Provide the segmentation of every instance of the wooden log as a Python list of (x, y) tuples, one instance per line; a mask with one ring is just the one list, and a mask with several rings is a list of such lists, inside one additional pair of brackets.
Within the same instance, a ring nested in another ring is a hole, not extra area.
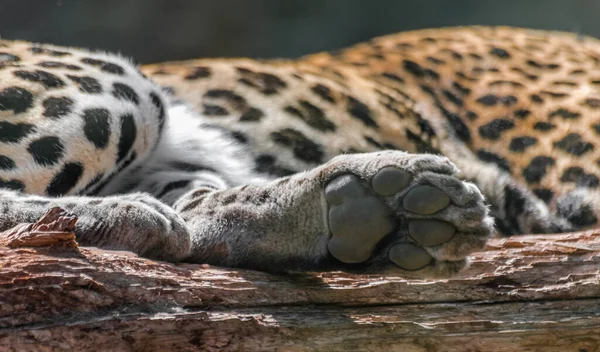
[(240, 351), (350, 351), (354, 350), (427, 351), (600, 351), (600, 230), (555, 235), (525, 236), (492, 240), (484, 251), (473, 255), (471, 267), (459, 276), (445, 280), (417, 280), (393, 276), (357, 275), (340, 272), (304, 273), (277, 275), (245, 270), (212, 267), (207, 265), (171, 264), (138, 257), (130, 253), (77, 247), (72, 230), (76, 220), (56, 209), (35, 224), (19, 226), (0, 235), (0, 351), (58, 350), (165, 351)]

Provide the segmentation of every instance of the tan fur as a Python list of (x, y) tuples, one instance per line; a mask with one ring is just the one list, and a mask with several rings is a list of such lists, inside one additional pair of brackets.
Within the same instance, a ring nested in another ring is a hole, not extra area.
[[(330, 268), (328, 264), (362, 262), (376, 271), (391, 264), (413, 271), (423, 260), (434, 275), (454, 272), (467, 264), (467, 254), (482, 247), (495, 226), (503, 234), (562, 232), (597, 224), (600, 214), (600, 151), (595, 139), (600, 133), (600, 47), (597, 40), (567, 34), (510, 28), (468, 27), (410, 32), (378, 38), (335, 53), (320, 53), (293, 60), (206, 59), (148, 65), (141, 70), (174, 94), (169, 103), (159, 87), (120, 56), (24, 42), (0, 41), (0, 206), (10, 210), (0, 218), (0, 229), (35, 220), (51, 206), (60, 206), (80, 216), (77, 232), (82, 243), (131, 250), (151, 257), (257, 268), (266, 270)], [(446, 242), (421, 243), (409, 224), (421, 220), (443, 232), (437, 240)], [(327, 200), (327, 187), (350, 174), (354, 176), (336, 191), (343, 202)], [(387, 195), (375, 190), (389, 182), (405, 186)], [(422, 258), (406, 266), (404, 252)], [(156, 229), (141, 241), (137, 232)], [(429, 210), (420, 203), (442, 204)], [(405, 150), (362, 154), (383, 149)], [(90, 195), (117, 195), (103, 199)], [(392, 181), (376, 181), (377, 175)], [(374, 225), (360, 230), (362, 224)]]
[[(535, 156), (545, 155), (554, 159), (555, 163), (541, 180), (527, 185), (532, 189), (545, 188), (553, 190), (556, 195), (573, 190), (576, 186), (574, 182), (562, 182), (561, 177), (567, 167), (580, 167), (588, 174), (599, 175), (600, 147), (596, 145), (598, 135), (591, 126), (600, 122), (600, 45), (596, 39), (571, 34), (504, 27), (463, 27), (457, 28), (423, 30), (380, 37), (333, 54), (323, 53), (312, 55), (293, 61), (257, 61), (245, 59), (209, 59), (148, 65), (142, 69), (159, 83), (174, 88), (176, 94), (200, 108), (206, 101), (201, 93), (209, 89), (223, 88), (232, 90), (248, 99), (254, 105), (269, 110), (269, 118), (256, 125), (239, 123), (235, 114), (214, 119), (232, 129), (248, 132), (253, 142), (253, 148), (274, 151), (277, 146), (258, 143), (271, 132), (292, 125), (325, 148), (329, 157), (344, 151), (366, 151), (379, 149), (365, 142), (365, 136), (369, 136), (385, 147), (389, 145), (413, 152), (417, 151), (415, 145), (407, 141), (406, 128), (419, 133), (411, 114), (418, 112), (428, 119), (440, 118), (430, 95), (424, 93), (420, 86), (425, 85), (433, 91), (444, 108), (457, 115), (470, 131), (471, 139), (466, 145), (473, 151), (484, 149), (504, 158), (510, 166), (512, 176), (524, 184), (523, 171)], [(324, 133), (310, 128), (283, 110), (283, 106), (296, 104), (299, 99), (304, 99), (321, 108), (329, 119), (341, 127), (336, 132)], [(265, 96), (237, 82), (240, 77), (235, 66), (273, 74), (288, 82), (288, 87), (275, 96)], [(348, 116), (342, 96), (348, 93), (369, 106), (380, 129), (371, 128)], [(590, 150), (577, 157), (553, 146), (569, 133), (579, 133), (584, 142), (592, 145)], [(514, 127), (501, 133), (497, 140), (481, 138), (478, 128), (501, 116), (514, 122)], [(508, 147), (513, 137), (528, 136), (537, 138), (537, 143), (522, 152), (511, 152)], [(409, 60), (436, 74), (438, 79), (428, 76), (416, 77), (403, 68), (403, 60)], [(511, 94), (517, 101), (486, 106), (476, 101), (489, 93), (501, 98)], [(309, 90), (317, 82), (329, 87), (336, 103), (327, 102)], [(400, 118), (382, 105), (382, 96), (375, 93), (376, 88), (393, 98), (392, 103), (406, 118)], [(199, 67), (208, 67), (212, 73), (207, 78), (185, 79)], [(559, 109), (579, 114), (579, 118), (548, 117)], [(533, 130), (535, 122), (548, 122), (557, 126), (551, 131)], [(463, 101), (461, 107), (453, 103), (443, 94), (444, 89)], [(517, 110), (529, 110), (528, 116), (522, 119), (514, 116)], [(390, 73), (400, 77), (404, 83), (381, 76)], [(538, 95), (544, 102), (533, 102), (531, 95)], [(474, 121), (468, 118), (469, 111), (478, 115)], [(443, 131), (437, 129), (438, 138), (446, 138)], [(439, 147), (438, 142), (433, 140), (434, 147)], [(455, 84), (463, 88), (462, 94)]]

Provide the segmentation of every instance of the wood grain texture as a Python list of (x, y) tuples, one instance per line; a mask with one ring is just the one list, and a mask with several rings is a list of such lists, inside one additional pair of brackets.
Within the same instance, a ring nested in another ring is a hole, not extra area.
[(24, 225), (0, 235), (0, 351), (56, 350), (173, 351), (256, 351), (338, 351), (369, 350), (416, 351), (600, 351), (600, 230), (557, 235), (527, 236), (492, 240), (484, 251), (473, 255), (471, 267), (459, 277), (446, 280), (415, 280), (393, 276), (359, 275), (337, 272), (276, 275), (251, 271), (187, 264), (176, 265), (144, 259), (128, 253), (75, 246), (69, 239), (74, 220), (59, 213), (30, 226)]

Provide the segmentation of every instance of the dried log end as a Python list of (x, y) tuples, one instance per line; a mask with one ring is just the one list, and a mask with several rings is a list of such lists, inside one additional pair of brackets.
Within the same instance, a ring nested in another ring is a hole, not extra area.
[(74, 231), (77, 217), (58, 207), (54, 207), (41, 217), (37, 222), (33, 223), (20, 224), (6, 231), (0, 233), (0, 244), (11, 248), (18, 247), (35, 247), (58, 246), (69, 248), (78, 248)]

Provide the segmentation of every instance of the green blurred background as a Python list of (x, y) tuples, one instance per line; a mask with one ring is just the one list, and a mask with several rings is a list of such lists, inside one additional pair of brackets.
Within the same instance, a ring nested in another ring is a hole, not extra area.
[(317, 51), (338, 48), (379, 35), (405, 30), (433, 27), (474, 24), (518, 26), (571, 31), (600, 37), (600, 0), (422, 0), (414, 1), (392, 0), (0, 0), (0, 37), (95, 48), (121, 52), (143, 63), (198, 57), (231, 56), (275, 57), (291, 57)]

